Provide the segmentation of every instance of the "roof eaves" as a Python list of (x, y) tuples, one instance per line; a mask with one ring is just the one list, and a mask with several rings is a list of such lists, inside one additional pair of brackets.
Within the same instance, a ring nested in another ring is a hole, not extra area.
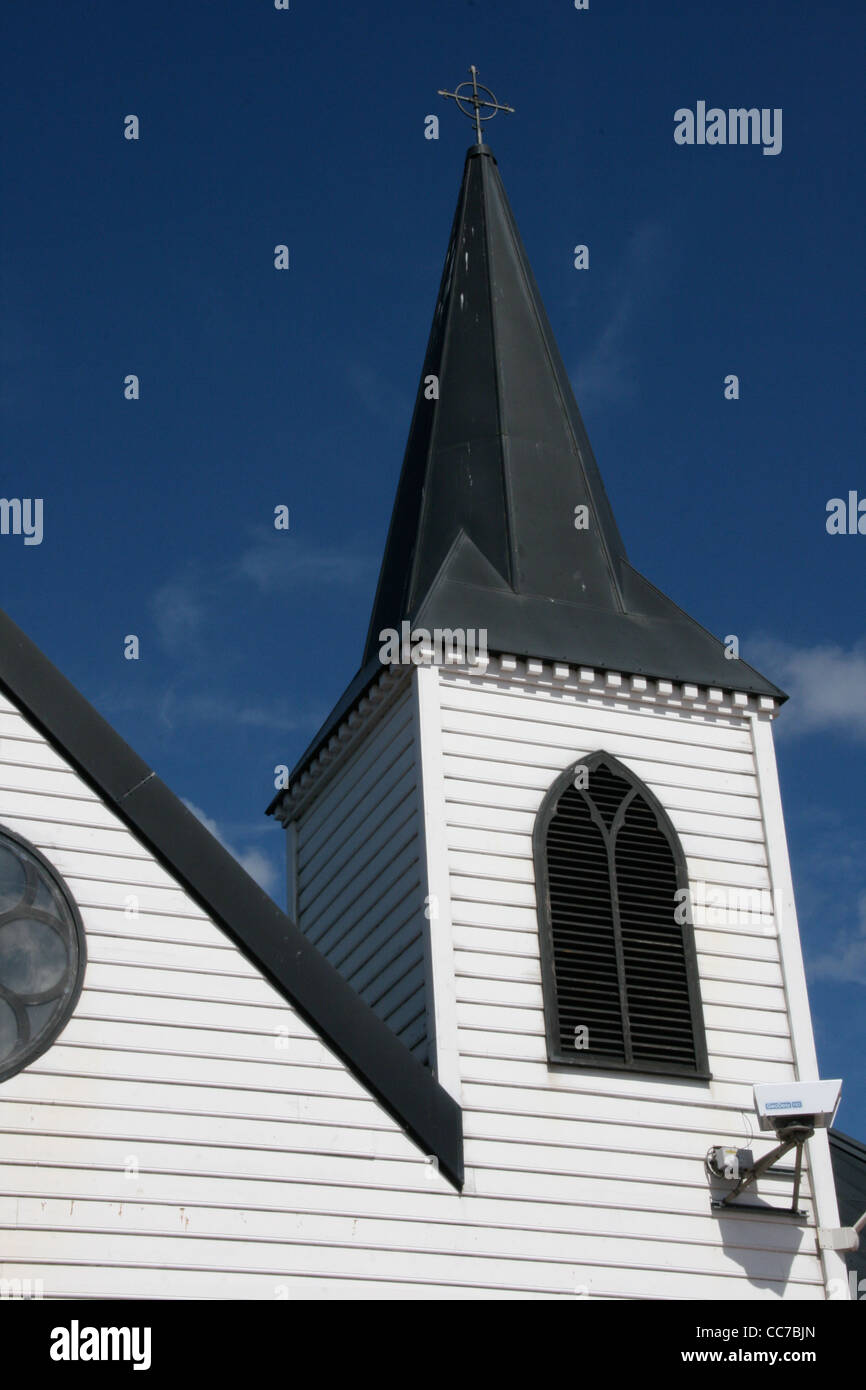
[(387, 669), (379, 659), (377, 654), (361, 667), (336, 703), (291, 771), (287, 788), (279, 790), (266, 808), (266, 815), (275, 815), (287, 792), (304, 773), (333, 734), (360, 701), (378, 677)]

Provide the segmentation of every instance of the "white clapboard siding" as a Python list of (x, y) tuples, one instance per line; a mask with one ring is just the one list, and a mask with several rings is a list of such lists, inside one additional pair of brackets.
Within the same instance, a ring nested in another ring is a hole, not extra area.
[(358, 748), (348, 753), (316, 790), (291, 830), (296, 858), (297, 921), (300, 928), (421, 1061), (427, 1060), (427, 985), (424, 960), (424, 905), (413, 697), (411, 689), (404, 689), (372, 725)]
[[(520, 1191), (525, 1200), (571, 1206), (586, 1235), (580, 1258), (616, 1260), (617, 1239), (623, 1244), (616, 1293), (638, 1288), (659, 1297), (721, 1297), (822, 1297), (822, 1272), (813, 1230), (770, 1217), (758, 1227), (741, 1214), (711, 1215), (703, 1157), (711, 1144), (751, 1145), (760, 1156), (775, 1140), (758, 1132), (751, 1099), (755, 1081), (796, 1079), (788, 1003), (782, 970), (750, 717), (608, 701), (576, 689), (552, 689), (518, 675), (442, 670), (437, 677), (444, 797), (441, 829), (427, 827), (447, 865), (454, 952), (456, 1023), (467, 1153), (476, 1190), (499, 1200)], [(582, 1069), (549, 1071), (547, 1063), (531, 834), (542, 799), (557, 775), (580, 759), (602, 749), (626, 763), (660, 799), (681, 839), (692, 885), (707, 889), (693, 907), (703, 1010), (713, 1077), (707, 1082)], [(783, 1206), (790, 1201), (791, 1173), (761, 1182), (761, 1199)], [(618, 1233), (606, 1252), (593, 1250), (592, 1231)], [(805, 1184), (802, 1206), (813, 1214), (811, 1187)], [(718, 911), (720, 901), (735, 903), (736, 911)]]
[[(531, 786), (514, 783), (506, 787), (499, 785), (495, 776), (491, 780), (475, 778), (465, 781), (457, 774), (448, 777), (448, 822), (455, 824), (476, 824), (467, 818), (478, 809), (483, 816), (486, 811), (503, 812), (502, 828), (509, 828), (509, 814), (525, 812), (533, 818), (537, 804), (535, 786), (545, 786), (544, 781), (534, 777)], [(652, 768), (653, 776), (640, 774), (648, 785), (655, 783), (665, 787), (665, 801), (671, 815), (680, 809), (706, 815), (721, 815), (757, 821), (762, 834), (760, 803), (756, 795), (736, 795), (721, 791), (709, 791), (705, 780), (695, 777), (696, 784), (678, 785), (670, 781), (671, 769), (666, 780), (663, 774), (667, 770), (647, 764), (646, 769)], [(683, 784), (689, 775), (687, 769), (677, 769)], [(525, 818), (516, 828), (527, 825)]]
[[(609, 735), (605, 740), (611, 751), (619, 744), (621, 749), (616, 755), (624, 761), (629, 760), (631, 768), (652, 788), (673, 786), (689, 789), (703, 788), (710, 792), (718, 791), (747, 801), (757, 797), (757, 779), (747, 773), (686, 765), (673, 768), (658, 758), (652, 759), (642, 755), (638, 740), (638, 751), (629, 759), (629, 750)], [(550, 750), (543, 760), (535, 747), (531, 763), (511, 762), (513, 781), (503, 793), (506, 797), (506, 805), (522, 805), (524, 789), (546, 789), (554, 772), (598, 749), (600, 743), (587, 737), (582, 747), (576, 745), (570, 756), (562, 757), (562, 750)], [(483, 804), (488, 804), (502, 783), (501, 766), (505, 759), (498, 762), (488, 746), (476, 742), (474, 755), (466, 752), (466, 744), (451, 751), (446, 743), (442, 754), (445, 777), (481, 783), (484, 789), (480, 794)]]
[[(42, 1280), (45, 1297), (293, 1299), (652, 1298), (734, 1300), (824, 1298), (810, 1171), (803, 1180), (804, 1225), (767, 1213), (713, 1215), (702, 1157), (711, 1143), (750, 1143), (762, 1154), (772, 1141), (754, 1132), (750, 1083), (795, 1075), (773, 920), (696, 928), (706, 1009), (717, 1011), (709, 1033), (713, 1078), (710, 1083), (546, 1068), (530, 839), (534, 813), (551, 780), (572, 755), (614, 742), (614, 734), (581, 734), (577, 699), (549, 720), (545, 698), (532, 696), (534, 725), (575, 723), (574, 750), (554, 741), (548, 768), (527, 744), (523, 763), (453, 751), (438, 836), (444, 854), (460, 855), (451, 904), (467, 1178), (459, 1195), (293, 1010), (11, 706), (0, 699), (0, 822), (34, 842), (63, 875), (80, 905), (90, 960), (80, 1001), (59, 1040), (27, 1069), (0, 1086), (0, 1278)], [(409, 1010), (414, 923), (423, 924), (425, 844), (398, 811), (416, 777), (412, 710), (406, 697), (385, 709), (354, 752), (331, 767), (297, 827), (297, 885), (320, 937), (366, 991), (378, 990), (396, 1016)], [(749, 764), (741, 723), (691, 719), (684, 739), (675, 721), (637, 709), (626, 736), (639, 745), (645, 717), (655, 745), (677, 748), (687, 763), (624, 755), (667, 805), (681, 834), (702, 839), (694, 858), (713, 866), (732, 864), (731, 845), (764, 848), (754, 767), (726, 765), (727, 749)], [(790, 1178), (777, 1174), (761, 1182), (763, 1200), (782, 1207), (790, 1198)], [(460, 687), (460, 699), (486, 719), (483, 685), (474, 679)], [(690, 758), (706, 728), (715, 765)], [(520, 750), (519, 717), (498, 742)], [(593, 719), (610, 723), (617, 711), (594, 707)], [(387, 840), (398, 877), (387, 878)], [(460, 828), (493, 838), (460, 840)], [(762, 869), (753, 853), (742, 869)], [(711, 883), (730, 882), (717, 867)]]
[[(298, 1185), (292, 1208), (280, 1204), (272, 1184), (245, 1182), (233, 1193), (226, 1180), (213, 1180), (205, 1191), (199, 1181), (188, 1179), (183, 1183), (163, 1175), (149, 1176), (146, 1197), (130, 1192), (121, 1179), (107, 1188), (102, 1174), (78, 1169), (69, 1171), (67, 1191), (52, 1198), (44, 1198), (44, 1181), (37, 1170), (19, 1166), (10, 1174), (20, 1196), (0, 1199), (0, 1220), (10, 1226), (16, 1215), (20, 1224), (36, 1227), (46, 1219), (64, 1231), (99, 1228), (123, 1233), (129, 1226), (153, 1232), (177, 1227), (179, 1216), (184, 1231), (212, 1237), (225, 1234), (225, 1211), (245, 1213), (248, 1235), (290, 1241), (318, 1229), (323, 1240), (343, 1232), (348, 1218), (329, 1209), (330, 1191), (325, 1184)], [(476, 1230), (488, 1249), (501, 1253), (516, 1231), (536, 1234), (536, 1251), (571, 1254), (577, 1237), (652, 1237), (659, 1192), (647, 1183), (643, 1189), (628, 1193), (628, 1202), (617, 1208), (613, 1230), (607, 1205), (613, 1193), (598, 1189), (595, 1202), (526, 1202), (523, 1226), (516, 1226), (508, 1198), (480, 1198)], [(384, 1244), (402, 1229), (420, 1246), (447, 1245), (454, 1232), (441, 1204), (431, 1194), (356, 1188), (357, 1234)], [(715, 1221), (710, 1214), (673, 1205), (665, 1213), (671, 1239), (704, 1247), (716, 1244)], [(785, 1239), (777, 1223), (756, 1219), (741, 1222), (734, 1238), (748, 1252)], [(800, 1228), (788, 1227), (786, 1246), (792, 1254), (808, 1248)]]
[[(628, 1180), (609, 1168), (603, 1175), (589, 1170), (593, 1154), (588, 1150), (572, 1176), (534, 1173), (535, 1182), (518, 1191), (511, 1170), (477, 1168), (473, 1197), (473, 1226), (566, 1231), (586, 1229), (623, 1230), (632, 1213), (637, 1224), (648, 1233), (654, 1213), (661, 1211), (677, 1220), (671, 1230), (713, 1243), (715, 1231), (702, 1188), (677, 1175), (661, 1180), (653, 1173), (651, 1158), (641, 1180)], [(281, 1177), (212, 1171), (205, 1180), (199, 1173), (179, 1173), (153, 1167), (133, 1180), (121, 1169), (65, 1163), (52, 1181), (55, 1164), (34, 1165), (9, 1163), (6, 1167), (7, 1184), (18, 1196), (75, 1203), (98, 1200), (122, 1206), (126, 1202), (167, 1205), (233, 1212), (314, 1213), (334, 1210), (333, 1172), (300, 1173), (293, 1179), (290, 1202), (279, 1188)], [(422, 1192), (402, 1183), (397, 1165), (391, 1165), (389, 1185), (342, 1184), (353, 1189), (353, 1210), (394, 1221), (448, 1223), (454, 1218), (435, 1191)], [(775, 1219), (742, 1219), (737, 1239), (742, 1246), (766, 1245), (768, 1232), (782, 1230)], [(804, 1244), (800, 1227), (792, 1227), (789, 1239), (795, 1249)], [(789, 1190), (780, 1182), (773, 1191), (774, 1199)]]

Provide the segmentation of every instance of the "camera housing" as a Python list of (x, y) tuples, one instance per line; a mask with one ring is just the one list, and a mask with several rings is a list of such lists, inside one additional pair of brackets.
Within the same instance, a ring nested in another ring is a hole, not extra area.
[(753, 1087), (755, 1108), (760, 1128), (764, 1130), (785, 1130), (792, 1124), (807, 1126), (814, 1129), (829, 1127), (833, 1122), (841, 1095), (842, 1080), (758, 1084)]

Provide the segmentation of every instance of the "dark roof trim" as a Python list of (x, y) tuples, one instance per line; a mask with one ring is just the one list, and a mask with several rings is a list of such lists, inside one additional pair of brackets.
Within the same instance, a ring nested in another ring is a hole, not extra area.
[(866, 1173), (866, 1144), (842, 1132), (834, 1127), (828, 1130), (828, 1135), (831, 1147), (851, 1158), (863, 1166)]
[(459, 1190), (463, 1182), (462, 1114), (459, 1106), (258, 885), (4, 612), (0, 612), (0, 687), (169, 872), (327, 1044), (426, 1154), (434, 1155), (446, 1176)]
[[(302, 755), (296, 763), (289, 776), (289, 787), (294, 784), (342, 722), (360, 701), (377, 678), (386, 669), (376, 656), (361, 667), (327, 717)], [(275, 814), (285, 795), (285, 789), (280, 789), (265, 810), (267, 815)]]

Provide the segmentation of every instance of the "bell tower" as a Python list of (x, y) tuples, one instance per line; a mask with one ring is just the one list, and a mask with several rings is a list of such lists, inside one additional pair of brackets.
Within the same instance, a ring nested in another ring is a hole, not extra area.
[[(784, 1216), (785, 1178), (769, 1173), (761, 1182), (762, 1214), (713, 1216), (704, 1156), (714, 1144), (761, 1145), (752, 1110), (752, 1085), (818, 1077), (773, 746), (772, 722), (786, 696), (631, 566), (492, 151), (481, 139), (482, 103), (473, 71), (477, 141), (468, 150), (360, 670), (269, 809), (288, 830), (289, 915), (464, 1108), (468, 1190), (564, 1204), (586, 1232), (589, 1290), (608, 1296), (822, 1298), (844, 1271), (840, 1258)], [(815, 1134), (801, 1196), (809, 1226), (838, 1224), (826, 1136)]]

